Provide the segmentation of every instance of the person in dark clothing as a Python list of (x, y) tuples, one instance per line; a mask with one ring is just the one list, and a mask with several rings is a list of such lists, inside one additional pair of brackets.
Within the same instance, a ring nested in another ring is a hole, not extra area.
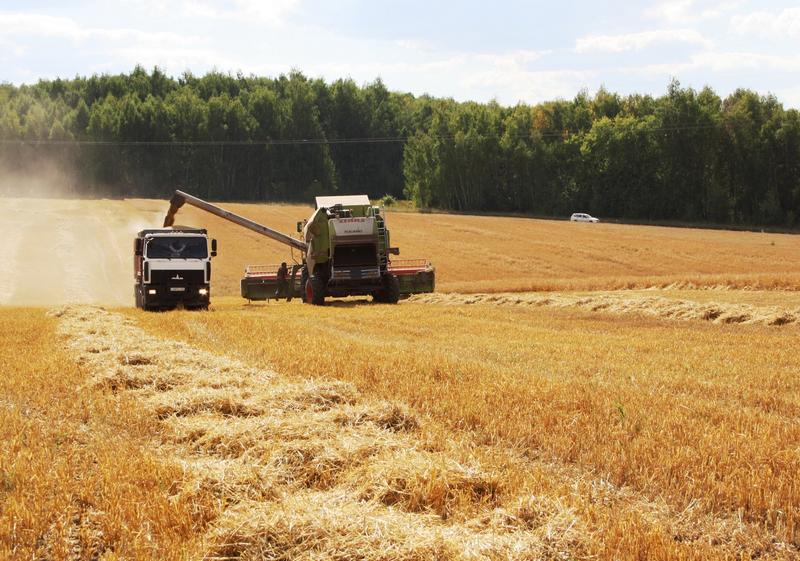
[(275, 293), (275, 298), (288, 297), (288, 288), (287, 284), (288, 268), (286, 262), (282, 262), (280, 266), (277, 271), (277, 285)]

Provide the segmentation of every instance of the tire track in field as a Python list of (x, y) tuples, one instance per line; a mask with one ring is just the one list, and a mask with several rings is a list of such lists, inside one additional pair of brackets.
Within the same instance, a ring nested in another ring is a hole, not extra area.
[(18, 305), (52, 305), (76, 300), (70, 298), (65, 282), (64, 252), (69, 250), (69, 243), (65, 238), (59, 227), (59, 220), (46, 208), (37, 209), (26, 204), (17, 209), (20, 239), (15, 259), (11, 265), (16, 273), (14, 283), (7, 303)]
[(89, 303), (113, 305), (132, 304), (132, 266), (129, 260), (130, 242), (135, 232), (134, 220), (140, 213), (120, 203), (103, 201), (0, 199), (0, 211), (7, 216), (0, 224), (0, 237), (3, 241), (5, 258), (0, 261), (0, 304), (13, 305), (55, 305), (69, 303)]
[[(183, 466), (186, 479), (177, 483), (177, 493), (211, 492), (221, 507), (206, 528), (207, 558), (254, 559), (360, 559), (364, 560), (555, 559), (603, 557), (606, 534), (631, 534), (621, 538), (648, 542), (641, 551), (673, 558), (747, 558), (754, 552), (766, 559), (789, 559), (797, 552), (761, 529), (734, 518), (713, 517), (692, 506), (677, 513), (662, 501), (650, 501), (629, 489), (617, 488), (581, 468), (521, 458), (512, 451), (490, 448), (487, 455), (451, 436), (433, 440), (421, 420), (395, 404), (367, 399), (350, 384), (313, 379), (294, 383), (273, 372), (152, 335), (139, 328), (131, 318), (90, 306), (69, 306), (51, 312), (60, 318), (59, 330), (94, 385), (113, 393), (129, 392), (162, 424), (153, 442), (162, 456)], [(504, 496), (504, 464), (488, 464), (482, 459), (496, 455), (521, 464), (545, 489), (520, 496)]]
[(3, 216), (0, 222), (0, 241), (2, 245), (2, 258), (0, 258), (0, 305), (9, 304), (17, 284), (19, 271), (16, 266), (19, 255), (19, 248), (22, 237), (22, 231), (24, 227), (24, 221), (18, 216), (19, 202), (15, 200), (0, 199), (0, 210)]

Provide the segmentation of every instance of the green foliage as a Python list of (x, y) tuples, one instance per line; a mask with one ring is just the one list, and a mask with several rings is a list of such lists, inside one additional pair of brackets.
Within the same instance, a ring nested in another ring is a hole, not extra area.
[(360, 86), (349, 79), (329, 83), (294, 72), (273, 79), (213, 72), (199, 78), (188, 72), (174, 80), (155, 67), (150, 73), (139, 65), (128, 75), (96, 75), (86, 78), (43, 80), (29, 87), (0, 83), (0, 139), (23, 142), (0, 144), (0, 167), (14, 171), (36, 170), (45, 162), (72, 170), (75, 189), (90, 194), (163, 197), (177, 186), (216, 200), (306, 200), (319, 193), (365, 194), (388, 205), (401, 196), (411, 199), (416, 207), (561, 215), (581, 210), (609, 218), (795, 226), (800, 218), (800, 116), (796, 110), (785, 110), (775, 98), (740, 89), (723, 100), (707, 87), (699, 92), (672, 81), (662, 97), (634, 95), (624, 97), (602, 88), (593, 96), (582, 90), (573, 99), (510, 107), (390, 92), (380, 80)]

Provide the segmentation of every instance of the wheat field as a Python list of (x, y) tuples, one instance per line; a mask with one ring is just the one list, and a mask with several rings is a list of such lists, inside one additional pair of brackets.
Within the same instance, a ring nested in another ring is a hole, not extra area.
[[(795, 559), (800, 557), (800, 433), (798, 247), (797, 236), (392, 212), (388, 223), (404, 257), (429, 257), (437, 267), (438, 293), (414, 297), (394, 307), (350, 298), (319, 307), (281, 302), (249, 304), (236, 296), (243, 265), (289, 260), (291, 255), (256, 235), (189, 210), (178, 215), (180, 223), (205, 227), (220, 241), (210, 313), (134, 311), (120, 280), (129, 274), (130, 241), (137, 228), (157, 226), (167, 203), (160, 201), (1, 200), (17, 226), (0, 225), (10, 251), (0, 295), (0, 536), (0, 559), (331, 559), (395, 560), (452, 559)], [(308, 207), (225, 205), (289, 233)], [(31, 281), (50, 235), (64, 254), (46, 265), (63, 277), (38, 298)]]

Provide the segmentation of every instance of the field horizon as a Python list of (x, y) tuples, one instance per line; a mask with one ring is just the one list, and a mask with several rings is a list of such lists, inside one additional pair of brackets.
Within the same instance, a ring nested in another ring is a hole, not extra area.
[[(765, 290), (800, 288), (800, 267), (795, 256), (798, 242), (796, 235), (604, 223), (588, 224), (530, 218), (505, 218), (486, 216), (395, 212), (386, 212), (393, 243), (401, 249), (400, 258), (426, 258), (437, 268), (437, 291), (462, 293), (583, 291), (658, 288), (719, 288)], [(138, 229), (160, 227), (169, 202), (149, 199), (28, 199), (0, 198), (0, 210), (6, 218), (0, 225), (0, 236), (5, 242), (9, 258), (0, 263), (0, 304), (49, 305), (69, 302), (117, 305), (133, 304), (131, 243)], [(280, 244), (194, 208), (184, 208), (177, 214), (177, 223), (206, 228), (220, 243), (219, 255), (214, 262), (214, 294), (226, 296), (239, 295), (239, 282), (246, 266), (297, 261), (299, 256)], [(285, 233), (293, 234), (296, 222), (310, 215), (311, 206), (223, 203), (223, 207)], [(27, 280), (50, 276), (59, 278), (58, 287)], [(85, 251), (66, 252), (74, 246)]]

